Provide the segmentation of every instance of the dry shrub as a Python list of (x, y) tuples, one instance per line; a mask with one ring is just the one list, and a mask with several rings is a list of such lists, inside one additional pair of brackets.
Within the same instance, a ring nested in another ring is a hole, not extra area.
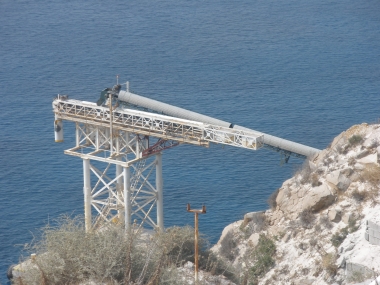
[(334, 226), (333, 225), (330, 220), (327, 216), (321, 216), (319, 220), (320, 225), (324, 226), (326, 229), (330, 229)]
[(310, 228), (312, 227), (315, 220), (315, 216), (312, 212), (311, 209), (306, 209), (302, 211), (299, 216), (301, 225), (305, 228)]
[(366, 166), (361, 172), (361, 178), (363, 182), (367, 182), (376, 187), (378, 187), (380, 182), (380, 167), (376, 165), (372, 164), (368, 165), (366, 165)]
[(231, 261), (233, 260), (236, 254), (236, 248), (237, 244), (234, 238), (234, 236), (232, 232), (230, 230), (224, 237), (221, 241), (221, 246), (220, 251), (221, 255)]
[(357, 189), (356, 188), (353, 192), (352, 190), (351, 197), (358, 202), (361, 202), (365, 200), (367, 195), (365, 191), (360, 191)]
[(360, 176), (360, 180), (363, 182), (369, 183), (369, 187), (366, 189), (361, 191), (357, 190), (357, 189), (352, 192), (351, 197), (357, 201), (360, 202), (369, 200), (373, 203), (371, 204), (374, 205), (377, 203), (377, 199), (379, 194), (380, 187), (380, 167), (376, 165), (372, 164), (369, 164), (361, 171)]
[(356, 158), (352, 156), (348, 158), (348, 165), (352, 166), (355, 165), (356, 161)]
[(332, 276), (336, 275), (338, 268), (336, 264), (336, 259), (337, 259), (335, 254), (330, 253), (322, 256), (322, 266), (325, 271), (331, 276)]
[(271, 194), (267, 201), (268, 204), (272, 210), (275, 210), (277, 206), (277, 204), (276, 199), (280, 190), (280, 188), (279, 188)]
[(300, 177), (299, 181), (300, 181), (301, 184), (305, 184), (309, 182), (310, 181), (310, 177), (311, 173), (312, 172), (310, 167), (309, 162), (308, 160), (305, 160), (301, 167), (296, 171), (295, 175)]
[(309, 243), (311, 247), (315, 247), (317, 244), (317, 239), (313, 238), (311, 238), (309, 242)]
[(312, 187), (316, 187), (322, 185), (322, 184), (319, 180), (319, 176), (315, 171), (311, 176), (311, 181)]
[[(77, 284), (93, 280), (98, 283), (113, 284), (158, 284), (163, 275), (170, 273), (167, 268), (179, 266), (190, 260), (194, 261), (194, 229), (190, 227), (175, 227), (167, 229), (165, 233), (155, 233), (149, 234), (136, 230), (126, 233), (124, 229), (117, 225), (108, 225), (93, 233), (86, 233), (81, 219), (75, 218), (63, 217), (58, 222), (57, 226), (48, 226), (43, 229), (41, 239), (27, 247), (27, 251), (36, 253), (37, 257), (25, 274), (16, 282), (26, 284)], [(209, 243), (201, 236), (199, 240), (201, 257), (205, 255), (204, 247)], [(173, 282), (160, 284), (177, 284)]]

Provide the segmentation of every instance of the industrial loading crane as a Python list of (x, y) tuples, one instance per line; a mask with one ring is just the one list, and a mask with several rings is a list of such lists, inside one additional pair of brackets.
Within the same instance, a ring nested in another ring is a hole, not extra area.
[[(304, 158), (317, 154), (320, 150), (226, 122), (151, 99), (129, 92), (129, 82), (125, 91), (118, 85), (103, 90), (97, 103), (69, 99), (67, 95), (58, 95), (53, 102), (55, 137), (56, 142), (63, 142), (63, 120), (74, 122), (76, 126), (76, 142), (74, 147), (64, 151), (64, 153), (82, 158), (83, 164), (85, 219), (86, 231), (91, 231), (105, 222), (123, 223), (128, 230), (132, 223), (132, 217), (139, 226), (148, 225), (155, 229), (164, 230), (163, 211), (162, 150), (184, 143), (207, 147), (211, 143), (223, 144), (253, 150), (264, 147), (280, 152), (287, 162), (290, 156)], [(90, 163), (91, 160), (100, 162), (105, 166), (103, 170)], [(111, 165), (116, 167), (114, 174), (110, 174)], [(93, 213), (98, 215), (92, 220)], [(91, 178), (91, 172), (97, 181)], [(155, 207), (156, 214), (152, 215)]]

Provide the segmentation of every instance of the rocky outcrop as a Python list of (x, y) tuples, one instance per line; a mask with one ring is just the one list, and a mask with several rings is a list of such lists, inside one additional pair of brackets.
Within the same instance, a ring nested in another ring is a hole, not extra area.
[(249, 255), (258, 243), (261, 233), (275, 240), (276, 250), (275, 266), (259, 278), (258, 284), (314, 284), (318, 285), (337, 284), (369, 284), (375, 277), (380, 275), (380, 170), (377, 157), (380, 152), (380, 125), (361, 124), (352, 127), (335, 138), (329, 147), (312, 158), (291, 178), (285, 181), (277, 192), (275, 208), (264, 212), (254, 212), (246, 214), (243, 221), (236, 222), (226, 227), (218, 244), (212, 250), (219, 255), (222, 251), (222, 240), (226, 238), (228, 232), (229, 244), (233, 246), (230, 261), (233, 266), (239, 266), (243, 273), (255, 264), (249, 259)]
[(304, 186), (298, 187), (295, 185), (284, 184), (286, 186), (281, 188), (276, 199), (276, 202), (279, 210), (289, 217), (296, 218), (300, 213), (306, 209), (310, 209), (315, 212), (325, 208), (332, 204), (335, 201), (336, 197), (331, 190), (327, 183), (323, 183), (319, 187)]

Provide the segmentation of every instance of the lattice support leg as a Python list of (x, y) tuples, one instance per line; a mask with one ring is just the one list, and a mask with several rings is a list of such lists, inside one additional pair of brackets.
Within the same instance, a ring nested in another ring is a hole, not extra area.
[(131, 227), (131, 207), (132, 209), (131, 202), (131, 194), (130, 175), (130, 168), (126, 166), (123, 170), (124, 186), (124, 203), (125, 207), (124, 212), (125, 216), (124, 221), (125, 219), (125, 228), (127, 232)]
[(116, 165), (116, 177), (118, 177), (116, 185), (117, 190), (117, 194), (119, 198), (118, 201), (118, 207), (117, 205), (118, 211), (118, 219), (121, 224), (124, 224), (124, 207), (123, 203), (120, 202), (123, 201), (123, 175), (121, 175), (123, 170), (122, 166), (118, 165)]
[(156, 156), (156, 182), (157, 200), (156, 204), (157, 210), (157, 225), (160, 231), (164, 231), (164, 226), (163, 205), (163, 189), (162, 168), (162, 155), (163, 154), (159, 153)]
[(85, 228), (86, 232), (90, 232), (92, 227), (91, 205), (92, 199), (91, 190), (90, 169), (90, 160), (88, 159), (83, 159), (83, 168), (84, 188), (83, 187), (84, 195), (84, 202), (85, 222)]

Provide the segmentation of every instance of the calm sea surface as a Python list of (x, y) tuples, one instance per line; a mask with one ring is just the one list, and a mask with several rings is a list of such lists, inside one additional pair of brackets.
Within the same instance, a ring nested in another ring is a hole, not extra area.
[[(37, 229), (64, 213), (83, 214), (82, 165), (81, 159), (64, 155), (63, 150), (74, 146), (73, 125), (65, 123), (65, 143), (55, 145), (51, 101), (56, 94), (68, 94), (73, 98), (95, 102), (101, 90), (114, 84), (117, 73), (123, 81), (129, 80), (135, 93), (321, 149), (327, 146), (336, 135), (354, 124), (377, 121), (380, 116), (380, 2), (374, 0), (246, 1), (90, 1), (16, 1), (2, 0), (0, 7), (0, 283), (6, 283), (5, 272), (9, 265), (18, 261), (22, 245), (31, 241)], [(267, 150), (251, 151), (229, 147), (213, 146), (208, 149), (192, 146), (181, 146), (163, 152), (165, 226), (193, 224), (193, 217), (184, 210), (188, 201), (195, 207), (205, 203), (209, 212), (200, 218), (200, 229), (215, 243), (226, 224), (242, 218), (246, 212), (265, 209), (268, 196), (288, 178), (302, 161), (293, 158), (288, 165), (280, 166), (280, 155)]]

